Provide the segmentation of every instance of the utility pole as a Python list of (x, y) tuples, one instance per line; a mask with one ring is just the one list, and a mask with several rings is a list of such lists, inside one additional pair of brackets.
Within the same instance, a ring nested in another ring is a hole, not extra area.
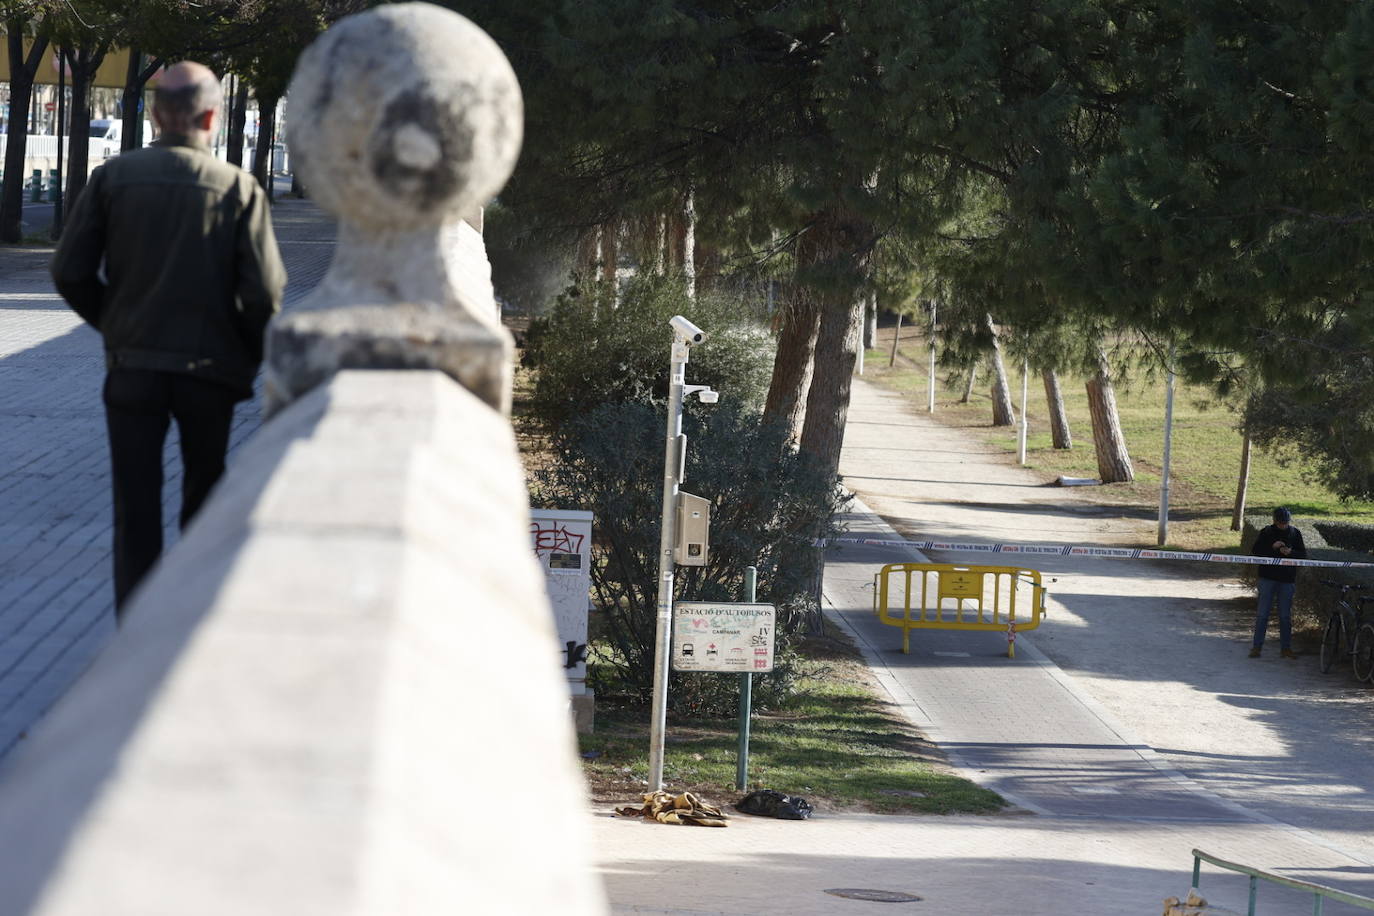
[(937, 300), (930, 299), (930, 342), (928, 390), (928, 413), (933, 413), (935, 409), (936, 360), (937, 349), (936, 338), (936, 320)]
[(1019, 426), (1018, 447), (1019, 462), (1021, 466), (1026, 466), (1026, 459), (1028, 428), (1027, 408), (1028, 404), (1028, 357), (1023, 359), (1022, 385), (1021, 392), (1021, 421)]
[(707, 334), (682, 316), (674, 316), (670, 321), (674, 335), (671, 352), (669, 397), (667, 411), (662, 508), (658, 570), (658, 583), (651, 721), (649, 776), (650, 792), (663, 787), (664, 752), (675, 567), (676, 519), (679, 488), (683, 476), (686, 442), (681, 430), (684, 394), (697, 393), (703, 403), (715, 403), (719, 396), (707, 386), (686, 386), (685, 367), (689, 359), (690, 347), (704, 342)]
[(1171, 440), (1172, 432), (1173, 407), (1175, 386), (1174, 359), (1174, 346), (1170, 345), (1165, 414), (1161, 488), (1157, 536), (1157, 545), (1162, 546), (1167, 543), (1170, 490)]

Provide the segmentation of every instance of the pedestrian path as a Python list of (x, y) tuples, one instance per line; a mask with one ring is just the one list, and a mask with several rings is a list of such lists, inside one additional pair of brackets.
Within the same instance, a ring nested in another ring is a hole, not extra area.
[[(927, 630), (913, 631), (910, 654), (900, 653), (901, 630), (881, 623), (871, 609), (874, 572), (888, 562), (928, 561), (915, 552), (863, 546), (832, 549), (826, 565), (826, 598), (867, 652), (874, 667), (920, 728), (966, 771), (1020, 807), (1042, 814), (1143, 819), (1226, 821), (1251, 818), (1195, 786), (1160, 762), (1149, 747), (1125, 734), (1037, 649), (1026, 633), (1018, 636), (1016, 658), (1008, 658), (1005, 634)], [(870, 514), (862, 511), (847, 518), (851, 536), (892, 538), (896, 533)]]
[[(114, 631), (110, 549), (111, 517), (107, 451), (101, 395), (104, 364), (98, 335), (70, 312), (53, 288), (46, 269), (52, 249), (0, 248), (0, 755), (7, 751), (80, 674)], [(288, 306), (313, 287), (327, 266), (334, 237), (334, 223), (307, 201), (280, 200), (273, 215), (290, 277), (287, 293)], [(167, 477), (164, 499), (168, 546), (176, 541), (175, 515), (181, 499), (177, 436), (173, 426), (164, 457)], [(259, 424), (256, 400), (238, 405), (231, 440), (231, 454)]]
[[(1247, 659), (1252, 602), (1233, 569), (1222, 566), (1078, 558), (1035, 558), (1031, 565), (1051, 577), (1049, 617), (1041, 628), (1018, 641), (1018, 654), (1029, 660), (1038, 649), (1064, 680), (1132, 737), (1124, 743), (1140, 747), (1163, 770), (1182, 774), (1214, 798), (1266, 819), (1320, 835), (1323, 842), (1374, 863), (1374, 701), (1342, 671), (1324, 677), (1311, 658), (1290, 662), (1274, 657)], [(1150, 512), (1092, 504), (1080, 490), (1043, 486), (1042, 479), (956, 429), (944, 427), (900, 397), (859, 382), (856, 386), (841, 471), (874, 511), (913, 538), (1110, 544), (1152, 542), (1155, 525)], [(1134, 795), (1107, 792), (1098, 799), (1104, 811), (1121, 810)], [(972, 562), (970, 554), (933, 554), (939, 562)]]
[[(1358, 737), (1367, 707), (1347, 703), (1349, 685), (1317, 679), (1310, 667), (1246, 659), (1244, 630), (1225, 614), (1241, 592), (1225, 577), (1199, 580), (1188, 570), (1059, 557), (1030, 564), (1052, 577), (1050, 615), (1040, 629), (1018, 637), (1016, 659), (1007, 659), (1005, 634), (914, 631), (911, 655), (901, 654), (901, 630), (878, 623), (873, 612), (873, 575), (882, 564), (915, 558), (902, 548), (847, 545), (828, 551), (824, 590), (828, 614), (850, 629), (893, 701), (944, 750), (962, 774), (998, 791), (1015, 807), (995, 817), (891, 817), (825, 813), (803, 824), (738, 817), (727, 830), (698, 832), (596, 817), (600, 862), (617, 913), (791, 913), (898, 912), (897, 906), (833, 897), (829, 888), (864, 888), (922, 896), (909, 910), (959, 914), (1141, 913), (1158, 911), (1163, 898), (1187, 892), (1193, 847), (1293, 877), (1374, 896), (1374, 851), (1369, 848), (1369, 760)], [(1111, 544), (1140, 538), (1141, 520), (1051, 487), (959, 431), (939, 426), (903, 399), (856, 381), (840, 471), (864, 501), (849, 519), (850, 536), (892, 538), (895, 532), (923, 539)], [(1245, 878), (1203, 868), (1203, 896), (1244, 913), (1248, 888)], [(1261, 913), (1312, 912), (1311, 896), (1266, 885), (1260, 892)], [(937, 562), (970, 562), (969, 555), (932, 555)], [(1327, 904), (1325, 914), (1362, 912), (1349, 906)], [(1325, 741), (1294, 740), (1323, 729)]]

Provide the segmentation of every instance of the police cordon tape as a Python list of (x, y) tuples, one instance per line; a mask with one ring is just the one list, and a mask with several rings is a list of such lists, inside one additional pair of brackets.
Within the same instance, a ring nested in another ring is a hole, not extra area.
[(990, 544), (919, 541), (902, 539), (850, 538), (831, 538), (818, 541), (817, 546), (845, 544), (876, 546), (897, 546), (925, 550), (938, 550), (1012, 554), (1034, 556), (1058, 556), (1121, 559), (1147, 559), (1306, 567), (1351, 568), (1374, 568), (1374, 563), (1272, 558), (1238, 555), (1143, 549), (1097, 547), (1078, 545)]

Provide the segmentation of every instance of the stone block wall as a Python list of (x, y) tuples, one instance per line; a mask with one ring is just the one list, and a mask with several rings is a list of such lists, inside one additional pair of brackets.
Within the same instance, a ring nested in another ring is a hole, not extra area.
[(439, 372), (351, 371), (288, 406), (247, 445), (206, 508), (131, 605), (124, 628), (95, 665), (9, 762), (0, 789), (0, 879), (9, 913), (196, 916), (482, 913), (601, 913), (605, 906), (592, 864), (586, 809), (556, 641), (541, 574), (528, 546), (526, 495), (513, 437), (505, 418)]

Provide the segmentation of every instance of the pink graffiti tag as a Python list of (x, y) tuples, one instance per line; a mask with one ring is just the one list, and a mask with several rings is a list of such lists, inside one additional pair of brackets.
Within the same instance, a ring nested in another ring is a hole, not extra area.
[(572, 533), (561, 524), (556, 524), (552, 527), (543, 527), (539, 521), (530, 522), (530, 531), (533, 538), (536, 555), (554, 552), (563, 553), (580, 553), (584, 535)]

